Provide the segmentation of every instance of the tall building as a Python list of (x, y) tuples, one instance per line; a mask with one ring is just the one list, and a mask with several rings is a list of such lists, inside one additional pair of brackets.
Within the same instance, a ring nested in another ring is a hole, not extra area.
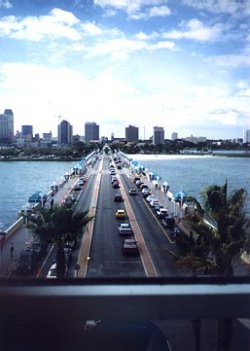
[(131, 142), (138, 141), (138, 137), (139, 131), (138, 127), (132, 126), (133, 125), (129, 125), (129, 126), (125, 128), (125, 137), (126, 141)]
[(171, 134), (171, 140), (173, 140), (173, 141), (177, 139), (178, 139), (178, 133), (174, 132)]
[(33, 126), (31, 125), (22, 125), (21, 134), (23, 139), (27, 142), (31, 142), (33, 137)]
[(14, 115), (11, 109), (5, 109), (4, 114), (0, 114), (0, 144), (12, 144), (14, 140)]
[(250, 129), (246, 129), (245, 131), (244, 129), (243, 136), (243, 142), (246, 143), (250, 143)]
[(154, 128), (153, 126), (153, 144), (155, 145), (160, 144), (164, 144), (165, 134), (164, 128), (162, 127), (155, 126)]
[(92, 140), (99, 140), (99, 125), (98, 125), (94, 122), (86, 122), (85, 125), (85, 140), (87, 143), (91, 141)]
[(62, 120), (60, 124), (58, 126), (58, 144), (63, 145), (70, 145), (72, 142), (73, 128), (68, 121), (64, 120)]

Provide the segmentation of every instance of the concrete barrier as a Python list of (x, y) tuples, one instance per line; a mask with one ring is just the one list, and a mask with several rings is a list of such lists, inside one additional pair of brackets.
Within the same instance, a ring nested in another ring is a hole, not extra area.
[(23, 217), (20, 217), (17, 221), (12, 224), (7, 230), (5, 230), (6, 235), (5, 238), (6, 240), (12, 236), (17, 230), (19, 230), (24, 223), (24, 221)]

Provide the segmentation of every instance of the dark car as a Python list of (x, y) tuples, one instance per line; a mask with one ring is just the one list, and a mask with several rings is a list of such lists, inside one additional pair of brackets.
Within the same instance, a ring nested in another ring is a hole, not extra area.
[(122, 248), (122, 252), (124, 255), (128, 255), (137, 256), (139, 253), (139, 249), (136, 240), (133, 238), (129, 238), (131, 239), (125, 239)]
[(33, 255), (32, 250), (28, 249), (21, 251), (17, 264), (16, 271), (17, 274), (27, 274), (32, 273), (34, 268), (33, 261)]
[(132, 188), (129, 190), (129, 194), (132, 195), (137, 195), (137, 192), (136, 188)]
[(121, 194), (115, 194), (114, 199), (115, 202), (122, 202), (123, 200), (123, 198)]
[(162, 220), (162, 223), (165, 227), (169, 229), (173, 229), (175, 226), (175, 218), (173, 217), (166, 217), (168, 216), (164, 217)]
[(119, 188), (120, 186), (118, 182), (113, 182), (112, 187), (115, 188)]

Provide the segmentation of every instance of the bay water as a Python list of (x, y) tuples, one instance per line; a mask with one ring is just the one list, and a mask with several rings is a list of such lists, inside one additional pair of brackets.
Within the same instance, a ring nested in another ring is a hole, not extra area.
[[(223, 185), (227, 179), (229, 192), (242, 187), (248, 191), (247, 206), (248, 215), (250, 216), (250, 159), (241, 157), (204, 156), (170, 155), (131, 155), (131, 159), (136, 160), (149, 171), (156, 173), (160, 176), (162, 181), (167, 181), (170, 186), (170, 191), (174, 193), (182, 190), (202, 201), (201, 192), (208, 186), (214, 184)], [(45, 194), (49, 191), (51, 186), (74, 166), (76, 162), (42, 161), (6, 161), (0, 163), (0, 230), (5, 230), (17, 219), (19, 211), (27, 204), (29, 196), (38, 190)]]

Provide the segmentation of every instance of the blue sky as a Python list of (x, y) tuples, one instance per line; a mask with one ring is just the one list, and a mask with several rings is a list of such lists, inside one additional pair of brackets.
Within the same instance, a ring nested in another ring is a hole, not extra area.
[(23, 124), (32, 124), (35, 133), (51, 132), (57, 136), (57, 126), (61, 119), (67, 119), (73, 126), (73, 133), (83, 135), (85, 121), (96, 121), (100, 126), (100, 134), (110, 137), (112, 131), (116, 137), (124, 137), (125, 127), (131, 124), (139, 127), (141, 138), (152, 136), (153, 125), (165, 127), (165, 137), (170, 138), (172, 132), (178, 132), (179, 137), (193, 136), (205, 136), (209, 138), (241, 138), (243, 129), (250, 129), (250, 0), (60, 0), (0, 0), (0, 114), (7, 108), (12, 108), (15, 118), (15, 130), (20, 130)]

